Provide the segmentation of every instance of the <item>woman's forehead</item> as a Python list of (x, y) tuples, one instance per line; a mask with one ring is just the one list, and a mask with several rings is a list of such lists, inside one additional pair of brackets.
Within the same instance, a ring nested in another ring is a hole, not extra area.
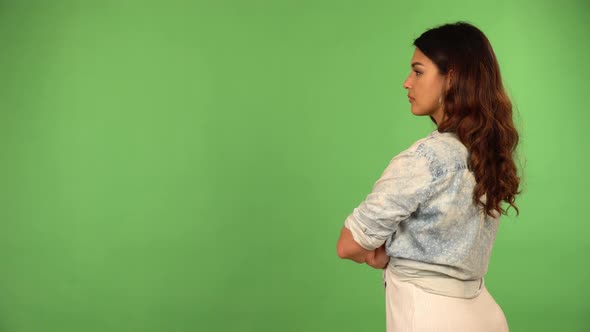
[(416, 48), (411, 60), (411, 65), (414, 66), (414, 63), (424, 66), (433, 65), (432, 61), (417, 48)]

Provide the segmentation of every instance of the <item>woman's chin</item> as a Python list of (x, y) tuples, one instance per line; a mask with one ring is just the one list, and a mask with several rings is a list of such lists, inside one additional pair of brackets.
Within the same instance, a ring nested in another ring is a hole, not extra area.
[(418, 110), (415, 110), (412, 106), (411, 113), (416, 116), (421, 116), (426, 115), (422, 113)]
[(431, 114), (422, 111), (413, 107), (411, 109), (411, 113), (416, 116), (427, 116)]

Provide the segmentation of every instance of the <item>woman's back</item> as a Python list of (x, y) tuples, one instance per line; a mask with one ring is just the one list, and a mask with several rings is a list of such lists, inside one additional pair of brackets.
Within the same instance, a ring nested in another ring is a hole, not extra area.
[[(498, 227), (499, 219), (486, 216), (481, 208), (473, 203), (472, 196), (475, 183), (474, 174), (468, 169), (468, 152), (465, 146), (459, 141), (454, 133), (441, 133), (435, 131), (427, 137), (418, 141), (403, 153), (412, 152), (428, 161), (428, 167), (421, 170), (431, 174), (431, 182), (426, 193), (427, 198), (409, 218), (401, 222), (396, 232), (387, 241), (387, 254), (395, 259), (394, 264), (412, 267), (422, 270), (439, 272), (461, 280), (477, 280), (485, 275)], [(395, 258), (410, 259), (402, 261)]]
[(376, 247), (385, 241), (385, 249), (390, 260), (387, 268), (404, 280), (415, 284), (428, 292), (456, 297), (469, 298), (476, 296), (481, 290), (498, 228), (499, 218), (486, 215), (481, 206), (474, 203), (472, 196), (476, 180), (468, 165), (468, 151), (453, 132), (441, 133), (436, 130), (426, 137), (417, 141), (392, 159), (364, 201), (346, 218), (345, 225), (351, 232), (354, 239), (362, 246), (368, 248)]

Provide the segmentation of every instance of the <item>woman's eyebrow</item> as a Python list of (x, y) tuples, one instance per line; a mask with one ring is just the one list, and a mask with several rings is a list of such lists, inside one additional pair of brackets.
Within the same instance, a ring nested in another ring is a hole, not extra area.
[(413, 67), (417, 65), (425, 66), (421, 63), (419, 62), (413, 62), (411, 65), (411, 67)]

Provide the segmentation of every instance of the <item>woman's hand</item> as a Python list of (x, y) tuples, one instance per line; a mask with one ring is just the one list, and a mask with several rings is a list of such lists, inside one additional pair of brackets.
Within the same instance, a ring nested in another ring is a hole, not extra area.
[(367, 265), (377, 269), (385, 269), (388, 263), (390, 258), (387, 255), (385, 249), (385, 244), (383, 244), (383, 245), (376, 249), (368, 253), (366, 260)]

